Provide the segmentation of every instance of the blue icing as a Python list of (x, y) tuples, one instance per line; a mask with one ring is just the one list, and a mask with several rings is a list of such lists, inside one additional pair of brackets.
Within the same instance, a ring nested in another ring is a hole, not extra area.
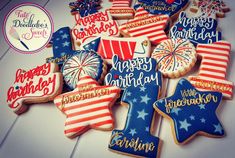
[(95, 13), (99, 10), (96, 9), (100, 7), (100, 0), (78, 0), (80, 1), (70, 2), (69, 5), (72, 9), (71, 8), (71, 13), (76, 13), (78, 12), (81, 16), (82, 17), (87, 16), (91, 14)]
[(174, 125), (175, 135), (177, 143), (185, 143), (192, 136), (199, 132), (203, 132), (209, 134), (209, 136), (224, 136), (224, 131), (222, 126), (216, 115), (216, 110), (219, 105), (223, 95), (219, 92), (199, 91), (192, 86), (190, 82), (185, 79), (181, 79), (177, 85), (176, 89), (173, 95), (164, 99), (161, 99), (155, 102), (153, 106), (161, 114), (165, 115), (172, 120)]
[(113, 150), (137, 156), (148, 157), (158, 157), (158, 153), (160, 145), (160, 139), (150, 134), (151, 125), (154, 114), (154, 110), (152, 106), (157, 99), (160, 91), (161, 83), (161, 79), (159, 78), (157, 80), (158, 85), (156, 84), (147, 83), (143, 86), (131, 86), (126, 89), (123, 94), (122, 98), (122, 102), (129, 104), (129, 108), (125, 128), (122, 130), (113, 130), (112, 133), (111, 139), (109, 144), (109, 148)]
[(53, 57), (47, 58), (46, 61), (49, 62), (54, 62), (61, 66), (66, 59), (75, 54), (77, 54), (77, 51), (73, 50), (73, 44), (71, 39), (70, 28), (68, 27), (65, 27), (61, 28), (55, 32), (53, 34), (51, 41), (48, 43), (52, 45), (53, 49)]
[(98, 50), (99, 45), (100, 41), (100, 38), (102, 37), (99, 37), (95, 39), (88, 43), (84, 45), (83, 44), (83, 49), (86, 50), (92, 50), (97, 52)]
[(162, 76), (160, 72), (156, 70), (157, 63), (155, 59), (147, 57), (131, 59), (132, 60), (130, 60), (121, 61), (117, 55), (114, 55), (112, 59), (112, 68), (111, 68), (109, 73), (105, 76), (105, 84), (108, 85), (114, 85), (119, 87), (123, 90), (126, 88), (133, 86), (136, 87), (142, 86), (146, 83), (156, 84), (157, 85), (161, 85), (161, 80)]
[(139, 3), (134, 6), (135, 9), (139, 8), (137, 7), (142, 7), (147, 11), (152, 14), (166, 14), (170, 16), (170, 17), (176, 14), (183, 8), (188, 4), (189, 0), (138, 0)]
[(212, 43), (218, 41), (222, 39), (221, 34), (221, 32), (217, 31), (216, 32), (217, 26), (217, 20), (213, 18), (206, 18), (202, 16), (193, 17), (191, 18), (187, 17), (186, 13), (185, 12), (181, 12), (178, 20), (175, 24), (170, 30), (170, 37), (173, 38), (179, 38), (188, 39), (195, 45), (199, 43), (204, 44)]

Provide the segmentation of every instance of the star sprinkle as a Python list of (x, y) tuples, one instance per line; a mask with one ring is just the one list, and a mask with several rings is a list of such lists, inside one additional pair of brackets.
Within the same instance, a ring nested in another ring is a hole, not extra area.
[(149, 103), (147, 102), (151, 99), (147, 96), (147, 93), (145, 96), (141, 96), (141, 102), (143, 102), (147, 104)]
[[(119, 27), (121, 34), (125, 35), (123, 36), (136, 37), (143, 36), (147, 36), (151, 42), (151, 43), (155, 45), (159, 43), (163, 40), (167, 39), (167, 36), (165, 32), (164, 31), (169, 21), (169, 16), (167, 15), (156, 15), (150, 14), (146, 11), (143, 13), (142, 14), (143, 11), (137, 8), (134, 19), (130, 19), (128, 22), (123, 24)], [(141, 13), (141, 17), (140, 15)]]
[[(188, 142), (191, 137), (197, 134), (205, 133), (206, 136), (215, 137), (221, 137), (225, 134), (223, 128), (216, 115), (216, 110), (222, 98), (222, 94), (219, 92), (203, 91), (199, 91), (192, 86), (190, 82), (185, 79), (181, 79), (178, 83), (175, 92), (172, 96), (156, 101), (153, 106), (158, 113), (162, 115), (171, 120), (174, 130), (174, 135), (176, 139), (175, 140), (177, 144), (184, 144)], [(181, 110), (176, 115), (175, 110), (176, 108)]]
[(59, 95), (54, 100), (55, 105), (66, 115), (65, 130), (65, 135), (70, 138), (72, 138), (80, 135), (90, 128), (98, 129), (103, 130), (111, 130), (113, 127), (113, 122), (112, 115), (110, 111), (110, 107), (114, 104), (115, 100), (119, 97), (120, 92), (120, 88), (113, 86), (99, 86), (97, 81), (88, 76), (85, 77), (81, 78), (77, 84), (77, 88), (70, 92)]

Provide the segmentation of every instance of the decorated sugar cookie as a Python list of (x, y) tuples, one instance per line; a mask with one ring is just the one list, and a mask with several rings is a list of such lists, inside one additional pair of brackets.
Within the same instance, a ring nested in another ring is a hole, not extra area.
[(194, 45), (188, 40), (178, 38), (176, 39), (170, 39), (162, 41), (154, 50), (151, 57), (157, 60), (159, 72), (160, 70), (164, 76), (171, 78), (179, 77), (187, 73), (195, 64), (197, 58), (196, 57), (196, 51)]
[(56, 97), (54, 100), (55, 105), (66, 115), (65, 128), (64, 132), (67, 137), (72, 138), (79, 136), (86, 131), (91, 128), (101, 130), (112, 130), (114, 124), (111, 111), (109, 110), (119, 96), (120, 90), (118, 87), (112, 86), (99, 86), (97, 81), (88, 76), (80, 78), (81, 79), (77, 83), (77, 87), (73, 91), (62, 94)]
[(183, 10), (188, 6), (189, 2), (189, 0), (138, 0), (137, 5), (136, 3), (135, 8), (137, 7), (141, 7), (147, 11), (151, 14), (160, 14), (169, 15), (172, 19), (176, 18), (179, 12)]
[(50, 57), (46, 59), (46, 62), (51, 63), (57, 63), (60, 67), (64, 62), (64, 61), (70, 57), (75, 54), (77, 54), (77, 50), (76, 52), (73, 48), (73, 43), (71, 38), (70, 29), (69, 27), (64, 27), (59, 29), (55, 32), (54, 32), (51, 40), (49, 44), (52, 45), (53, 49), (53, 57)]
[(178, 38), (187, 39), (191, 41), (192, 43), (196, 45), (200, 43), (202, 44), (206, 44), (215, 42), (221, 40), (221, 32), (217, 31), (217, 21), (213, 18), (201, 16), (191, 17), (187, 17), (187, 16), (186, 12), (181, 12), (178, 20), (175, 24), (170, 30), (170, 37), (173, 38)]
[(78, 80), (83, 77), (88, 75), (92, 77), (94, 79), (100, 82), (103, 80), (104, 76), (107, 72), (107, 67), (100, 56), (95, 52), (90, 50), (91, 51), (85, 50), (81, 50), (83, 51), (79, 51), (78, 54), (75, 55), (71, 57), (68, 60), (67, 59), (63, 65), (62, 70), (62, 75), (63, 73), (65, 83), (72, 89), (75, 89), (77, 85)]
[(175, 91), (173, 95), (164, 99), (161, 99), (155, 102), (153, 106), (158, 113), (167, 118), (170, 119), (173, 130), (174, 139), (177, 144), (184, 144), (191, 140), (195, 135), (202, 135), (210, 137), (221, 137), (225, 134), (222, 126), (216, 115), (216, 111), (222, 99), (222, 95), (220, 92), (206, 91), (199, 91), (192, 86), (189, 81), (185, 79), (181, 79), (178, 83)]
[(134, 14), (135, 13), (133, 8), (130, 7), (132, 0), (112, 0), (112, 4), (111, 8), (108, 9), (112, 17), (116, 19), (128, 19), (133, 18)]
[(231, 99), (233, 95), (233, 82), (227, 80), (226, 78), (226, 74), (229, 62), (230, 57), (231, 45), (229, 42), (225, 41), (219, 41), (211, 44), (198, 44), (197, 48), (196, 50), (199, 57), (201, 57), (201, 64), (199, 70), (199, 72), (197, 76), (189, 76), (189, 80), (194, 86), (200, 90), (218, 91), (222, 93), (224, 98)]
[(72, 14), (76, 14), (76, 13), (80, 15), (81, 17), (88, 16), (90, 14), (96, 13), (98, 8), (100, 7), (100, 0), (77, 0), (79, 1), (71, 2), (69, 3), (70, 9), (71, 7), (71, 12)]
[(147, 36), (151, 42), (151, 43), (155, 45), (159, 43), (163, 40), (167, 39), (167, 36), (165, 32), (164, 31), (167, 26), (169, 22), (169, 16), (167, 15), (155, 15), (151, 14), (146, 11), (143, 11), (143, 8), (140, 7), (136, 9), (136, 13), (134, 19), (131, 19), (127, 22), (121, 25), (119, 28), (122, 35), (128, 37), (134, 37)]
[(142, 86), (132, 86), (125, 89), (122, 99), (122, 104), (130, 106), (129, 108), (125, 126), (123, 130), (118, 130), (116, 129), (112, 131), (111, 139), (109, 145), (109, 149), (116, 152), (131, 155), (137, 157), (148, 157), (155, 158), (159, 157), (160, 153), (161, 141), (158, 137), (151, 135), (152, 127), (152, 123), (154, 120), (154, 110), (152, 104), (156, 101), (160, 93), (161, 81), (159, 77), (156, 82), (148, 83)]
[(141, 36), (142, 37), (130, 38), (118, 38), (102, 36), (95, 39), (90, 42), (83, 45), (84, 50), (95, 50), (107, 63), (111, 64), (112, 57), (116, 54), (120, 59), (125, 60), (131, 59), (139, 57), (148, 57), (150, 56), (151, 44), (147, 37)]
[(24, 112), (28, 109), (29, 105), (29, 104), (36, 103), (41, 103), (50, 101), (54, 99), (57, 95), (61, 93), (62, 89), (63, 82), (62, 79), (62, 75), (59, 71), (57, 65), (53, 63), (48, 63), (41, 65), (27, 71), (21, 69), (17, 69), (14, 84), (8, 89), (7, 96), (7, 102), (9, 106), (16, 114), (20, 114)]
[(162, 85), (158, 82), (161, 80), (162, 76), (160, 72), (156, 71), (157, 63), (155, 59), (147, 57), (142, 57), (129, 60), (122, 61), (117, 55), (114, 55), (112, 61), (112, 67), (105, 77), (105, 84), (108, 85), (114, 85), (119, 87), (123, 90), (124, 90), (129, 87), (136, 87), (143, 86), (148, 83), (156, 84), (158, 85)]
[(73, 39), (75, 40), (76, 44), (80, 45), (82, 43), (89, 38), (91, 38), (95, 36), (119, 36), (118, 24), (117, 23), (114, 19), (113, 21), (108, 11), (104, 11), (102, 12), (97, 12), (93, 14), (91, 14), (87, 16), (82, 17), (77, 14), (75, 16), (76, 25), (73, 27), (72, 32)]
[(228, 6), (222, 1), (224, 0), (194, 0), (192, 5), (190, 9), (193, 12), (198, 12), (198, 11), (202, 12), (203, 16), (208, 17), (213, 17), (218, 16), (216, 17), (221, 17), (221, 18), (225, 16), (225, 12), (229, 11), (230, 10)]

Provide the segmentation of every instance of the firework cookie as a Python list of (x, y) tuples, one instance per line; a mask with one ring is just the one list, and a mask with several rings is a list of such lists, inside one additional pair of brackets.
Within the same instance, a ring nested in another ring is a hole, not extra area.
[(228, 12), (230, 10), (228, 6), (222, 1), (224, 0), (194, 0), (193, 3), (190, 8), (190, 11), (195, 12), (195, 13), (199, 11), (200, 12), (206, 17), (216, 17), (216, 16), (221, 18), (225, 17), (225, 12)]
[(77, 50), (76, 52), (73, 48), (73, 42), (71, 38), (70, 28), (68, 27), (64, 27), (59, 29), (55, 32), (54, 32), (51, 40), (49, 44), (49, 46), (52, 46), (53, 48), (53, 57), (50, 57), (46, 59), (46, 62), (51, 63), (57, 63), (60, 67), (64, 62), (64, 61), (70, 57), (75, 54), (77, 54)]
[(174, 139), (177, 144), (184, 144), (191, 140), (195, 135), (202, 135), (210, 137), (220, 137), (224, 136), (224, 131), (222, 126), (216, 115), (216, 111), (222, 99), (222, 95), (220, 92), (206, 91), (199, 91), (192, 86), (189, 81), (185, 79), (181, 79), (178, 83), (174, 93), (172, 96), (156, 101), (153, 106), (158, 113), (166, 118), (170, 119), (173, 131)]
[(159, 43), (163, 40), (167, 39), (167, 36), (164, 30), (168, 26), (169, 20), (169, 16), (167, 15), (155, 15), (151, 14), (146, 11), (143, 12), (140, 6), (136, 11), (134, 18), (135, 19), (131, 19), (127, 22), (123, 24), (119, 27), (119, 29), (122, 35), (126, 37), (134, 37), (147, 36), (151, 42), (151, 43), (155, 45)]
[(149, 12), (151, 14), (161, 14), (170, 15), (168, 16), (172, 19), (176, 19), (178, 16), (179, 12), (186, 9), (189, 3), (189, 0), (138, 0), (134, 7), (134, 8), (141, 7), (145, 10)]
[(158, 68), (162, 73), (165, 77), (174, 78), (179, 77), (185, 74), (194, 66), (197, 59), (196, 56), (196, 51), (194, 45), (188, 40), (178, 38), (176, 39), (170, 39), (162, 41), (154, 50), (152, 54), (152, 58), (156, 59), (158, 64)]
[(100, 7), (100, 0), (77, 0), (79, 1), (71, 2), (69, 4), (70, 9), (71, 7), (71, 14), (78, 14), (82, 17), (87, 16), (91, 14), (96, 13)]
[(81, 79), (77, 83), (77, 87), (73, 91), (62, 94), (56, 97), (54, 100), (55, 105), (66, 115), (65, 128), (64, 132), (67, 137), (72, 138), (79, 136), (86, 131), (91, 128), (101, 130), (113, 130), (114, 123), (110, 109), (111, 107), (119, 96), (120, 90), (118, 87), (112, 86), (99, 86), (97, 81), (88, 76), (80, 78)]
[(227, 80), (226, 77), (226, 73), (228, 66), (230, 57), (231, 45), (229, 42), (225, 41), (219, 41), (211, 44), (198, 44), (197, 49), (196, 49), (198, 57), (202, 58), (201, 63), (198, 75), (196, 76), (189, 76), (189, 80), (194, 86), (200, 90), (204, 90), (217, 91), (221, 92), (225, 98), (230, 99), (232, 98), (233, 94), (233, 82)]
[(111, 64), (113, 55), (117, 54), (120, 59), (125, 60), (131, 59), (139, 57), (148, 57), (150, 56), (151, 44), (147, 37), (141, 36), (142, 37), (130, 38), (121, 38), (115, 37), (117, 38), (107, 36), (103, 36), (97, 38), (90, 42), (82, 46), (86, 50), (95, 50), (107, 63)]
[(81, 50), (83, 51), (79, 51), (78, 54), (75, 55), (66, 60), (62, 67), (62, 75), (63, 73), (65, 83), (72, 89), (76, 88), (77, 83), (80, 78), (88, 75), (90, 76), (99, 82), (102, 82), (103, 79), (105, 74), (107, 73), (107, 67), (100, 56), (95, 52), (91, 50), (90, 51), (86, 50)]
[(119, 36), (120, 34), (119, 30), (118, 29), (118, 22), (117, 24), (116, 20), (112, 20), (112, 18), (109, 12), (107, 10), (102, 12), (97, 12), (93, 14), (91, 14), (87, 16), (81, 17), (80, 15), (76, 14), (74, 15), (76, 23), (72, 30), (72, 34), (74, 41), (75, 39), (76, 44), (80, 45), (85, 42), (85, 40), (96, 37), (97, 36)]
[(130, 7), (132, 0), (112, 0), (112, 4), (111, 8), (108, 9), (111, 15), (114, 19), (128, 19), (133, 18), (135, 12), (133, 8)]
[(221, 32), (217, 31), (217, 23), (216, 19), (209, 17), (199, 16), (191, 17), (187, 17), (187, 16), (186, 12), (181, 12), (179, 16), (178, 20), (170, 30), (170, 37), (172, 38), (176, 38), (189, 39), (193, 44), (197, 45), (198, 43), (205, 44), (212, 43), (221, 40), (222, 36), (221, 37)]
[(14, 84), (8, 89), (7, 96), (7, 102), (9, 106), (16, 114), (20, 114), (24, 112), (28, 109), (29, 105), (29, 104), (36, 103), (41, 103), (50, 101), (54, 99), (57, 95), (61, 93), (62, 89), (63, 82), (62, 79), (62, 74), (58, 71), (58, 67), (56, 64), (52, 63), (46, 63), (46, 64), (39, 66), (36, 67), (27, 71), (21, 69), (17, 69)]

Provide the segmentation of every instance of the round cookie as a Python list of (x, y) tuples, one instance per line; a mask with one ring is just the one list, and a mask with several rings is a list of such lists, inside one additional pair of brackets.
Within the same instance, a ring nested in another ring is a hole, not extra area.
[(196, 53), (194, 45), (188, 40), (178, 38), (176, 39), (170, 39), (162, 41), (154, 50), (152, 54), (152, 58), (156, 59), (158, 64), (158, 68), (162, 73), (165, 77), (174, 78), (180, 77), (181, 76), (185, 74), (195, 65), (196, 61)]
[(88, 75), (100, 82), (101, 82), (105, 75), (107, 71), (107, 67), (100, 56), (93, 51), (89, 50), (82, 50), (75, 55), (69, 58), (63, 65), (62, 70), (62, 75), (63, 73), (65, 83), (72, 89), (73, 89), (76, 87), (77, 83), (80, 78)]

